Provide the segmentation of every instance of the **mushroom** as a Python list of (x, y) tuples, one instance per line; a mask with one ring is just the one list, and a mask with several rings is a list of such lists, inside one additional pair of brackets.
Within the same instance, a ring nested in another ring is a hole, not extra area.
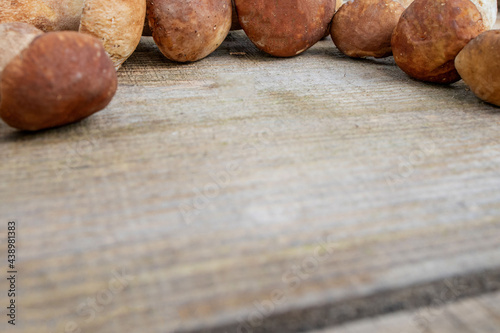
[[(25, 30), (28, 34), (22, 38), (22, 44), (26, 46), (8, 61), (0, 75), (0, 117), (9, 125), (17, 129), (32, 131), (59, 126), (80, 120), (106, 107), (116, 92), (117, 86), (117, 76), (112, 63), (99, 40), (91, 36), (74, 32), (51, 32), (39, 35), (35, 30), (19, 26), (19, 23), (7, 23), (11, 26), (0, 25), (0, 31), (8, 31), (8, 34), (2, 34), (0, 40), (0, 50), (5, 45), (12, 45), (13, 39), (17, 39)], [(29, 39), (33, 40), (28, 44)]]
[(52, 31), (69, 30), (78, 31), (89, 34), (101, 39), (106, 51), (112, 59), (117, 70), (120, 66), (130, 56), (139, 43), (145, 18), (146, 4), (145, 0), (108, 0), (104, 1), (98, 0), (19, 0), (17, 1), (0, 1), (0, 23), (12, 22), (16, 21), (29, 23), (46, 32)]
[(392, 54), (391, 43), (391, 37), (393, 32), (404, 9), (400, 3), (392, 0), (355, 0), (344, 3), (333, 18), (331, 29), (332, 40), (340, 51), (351, 57), (374, 57), (379, 58), (388, 56)]
[(500, 30), (489, 30), (481, 34), (466, 45), (458, 55), (455, 60), (455, 65), (458, 72), (464, 81), (476, 96), (489, 103), (500, 106), (500, 63), (497, 58), (500, 53)]
[(470, 40), (485, 30), (481, 14), (473, 3), (469, 0), (415, 0), (403, 13), (393, 33), (391, 43), (395, 62), (402, 70), (412, 77), (424, 81), (439, 83), (452, 83), (460, 79), (454, 65), (455, 57)]
[(171, 60), (179, 62), (193, 62), (206, 57), (219, 47), (226, 37), (230, 29), (232, 20), (232, 9), (231, 0), (149, 0), (147, 4), (147, 14), (150, 28), (155, 42), (164, 56)]
[(335, 1), (329, 0), (235, 0), (240, 23), (248, 37), (258, 48), (267, 53), (279, 57), (288, 57), (297, 55), (307, 50), (323, 37), (333, 16), (335, 9)]

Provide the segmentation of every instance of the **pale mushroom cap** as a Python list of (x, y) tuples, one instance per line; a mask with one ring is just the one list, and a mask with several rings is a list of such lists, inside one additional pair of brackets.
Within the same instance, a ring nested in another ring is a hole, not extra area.
[(126, 1), (120, 0), (85, 0), (79, 31), (99, 38), (102, 42), (106, 51), (112, 60), (117, 71), (123, 63), (135, 50), (140, 40), (142, 34), (146, 12), (146, 0), (130, 0)]
[(0, 24), (0, 80), (2, 72), (5, 67), (11, 60), (31, 43), (33, 39), (44, 33), (35, 27), (27, 23), (15, 22), (7, 23)]
[(78, 30), (84, 0), (20, 0), (14, 1), (2, 0), (0, 3), (0, 23), (15, 22), (22, 22), (29, 23), (44, 31)]

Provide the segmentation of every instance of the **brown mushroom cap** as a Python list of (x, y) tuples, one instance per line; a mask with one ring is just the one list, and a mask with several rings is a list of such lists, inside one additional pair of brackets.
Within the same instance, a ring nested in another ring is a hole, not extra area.
[(464, 81), (471, 89), (474, 94), (481, 99), (487, 102), (500, 106), (500, 63), (499, 59), (500, 51), (500, 30), (490, 30), (483, 33), (468, 43), (458, 55), (455, 60), (455, 65), (458, 72)]
[(33, 40), (31, 44), (9, 62), (5, 68), (0, 83), (0, 90), (2, 98), (0, 102), (0, 116), (7, 124), (18, 129), (31, 131), (63, 125), (80, 120), (106, 107), (116, 92), (117, 86), (117, 77), (112, 62), (106, 54), (99, 40), (93, 37), (75, 32), (52, 32), (40, 36)]
[(226, 37), (231, 26), (232, 9), (231, 0), (149, 0), (147, 4), (147, 15), (154, 40), (161, 51), (168, 59), (179, 62), (190, 62), (199, 60), (207, 56), (220, 46)]
[(6, 0), (0, 1), (0, 23), (15, 22), (23, 22), (31, 24), (44, 31), (78, 30), (84, 0), (18, 0), (14, 1)]
[(394, 30), (404, 9), (400, 3), (392, 0), (353, 0), (344, 4), (335, 15), (332, 22), (331, 32), (332, 40), (340, 51), (351, 57), (374, 57), (378, 58), (388, 56), (392, 54), (391, 43), (391, 37)]
[(30, 24), (18, 22), (8, 23), (0, 24), (0, 77), (1, 79), (2, 72), (5, 67), (10, 61), (33, 41), (33, 39), (42, 34), (43, 32)]
[(415, 0), (403, 13), (394, 31), (391, 42), (394, 58), (398, 66), (405, 72), (412, 77), (420, 80), (438, 83), (451, 83), (461, 79), (454, 66), (454, 60), (456, 56), (465, 45), (485, 29), (480, 12), (470, 0)]
[(269, 54), (280, 57), (288, 57), (298, 55), (312, 46), (323, 37), (332, 18), (335, 10), (335, 2), (330, 0), (234, 0), (241, 25), (249, 38), (258, 48)]
[(143, 29), (146, 12), (146, 2), (143, 0), (108, 0), (104, 1), (100, 0), (85, 0), (79, 31), (93, 36), (99, 38), (102, 42), (106, 51), (112, 60), (117, 70), (123, 63), (135, 50), (140, 41)]

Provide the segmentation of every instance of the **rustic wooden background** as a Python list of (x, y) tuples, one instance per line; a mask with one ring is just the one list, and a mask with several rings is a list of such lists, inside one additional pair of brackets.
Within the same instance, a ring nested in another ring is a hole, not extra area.
[[(426, 327), (437, 332), (490, 332), (499, 326), (498, 292), (500, 285), (500, 109), (479, 101), (462, 82), (445, 87), (413, 81), (396, 67), (391, 57), (383, 60), (353, 60), (341, 55), (328, 38), (299, 57), (279, 60), (259, 52), (240, 32), (233, 32), (214, 54), (198, 63), (181, 65), (165, 61), (150, 38), (144, 38), (135, 54), (119, 72), (120, 88), (109, 108), (77, 124), (33, 134), (16, 132), (0, 122), (0, 211), (4, 230), (9, 219), (18, 221), (18, 324), (14, 329), (6, 325), (5, 308), (2, 302), (0, 330), (43, 333), (82, 332), (295, 332), (322, 329), (338, 332), (390, 332), (423, 332)], [(483, 327), (462, 325), (462, 321), (478, 322), (477, 318), (485, 318)], [(0, 279), (1, 300), (5, 300), (6, 280)], [(0, 232), (1, 245), (6, 241), (6, 230)]]

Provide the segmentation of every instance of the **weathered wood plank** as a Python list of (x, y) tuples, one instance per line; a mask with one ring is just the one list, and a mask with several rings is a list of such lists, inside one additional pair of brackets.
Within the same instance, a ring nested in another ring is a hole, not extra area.
[[(355, 61), (342, 56), (327, 39), (296, 59), (275, 59), (262, 54), (239, 33), (234, 33), (214, 55), (196, 64), (178, 65), (164, 60), (149, 38), (144, 38), (138, 51), (120, 71), (120, 91), (107, 110), (77, 124), (36, 134), (17, 133), (0, 123), (0, 218), (19, 221), (20, 264), (19, 329), (23, 332), (62, 332), (75, 326), (84, 332), (145, 331), (149, 332), (198, 331), (218, 327), (248, 327), (255, 332), (270, 330), (276, 323), (289, 322), (287, 330), (310, 329), (343, 321), (332, 313), (318, 319), (315, 308), (323, 314), (333, 304), (383, 297), (385, 291), (403, 291), (413, 286), (438, 284), (455, 275), (472, 276), (484, 270), (488, 282), (500, 266), (500, 112), (475, 98), (462, 82), (446, 87), (414, 82), (397, 69), (392, 59)], [(470, 289), (477, 293), (498, 287), (485, 285)], [(131, 277), (117, 284), (115, 275)], [(428, 294), (417, 288), (415, 299)], [(260, 324), (259, 312), (270, 318)], [(284, 296), (271, 305), (279, 290)], [(0, 244), (5, 244), (5, 232), (0, 232)]]
[(415, 311), (409, 311), (367, 319), (337, 327), (313, 332), (317, 333), (418, 333), (436, 332), (443, 333), (495, 333), (499, 331), (500, 325), (500, 293), (496, 293), (470, 299), (465, 299), (458, 302), (444, 306), (439, 306), (440, 302), (428, 307), (422, 308)]

